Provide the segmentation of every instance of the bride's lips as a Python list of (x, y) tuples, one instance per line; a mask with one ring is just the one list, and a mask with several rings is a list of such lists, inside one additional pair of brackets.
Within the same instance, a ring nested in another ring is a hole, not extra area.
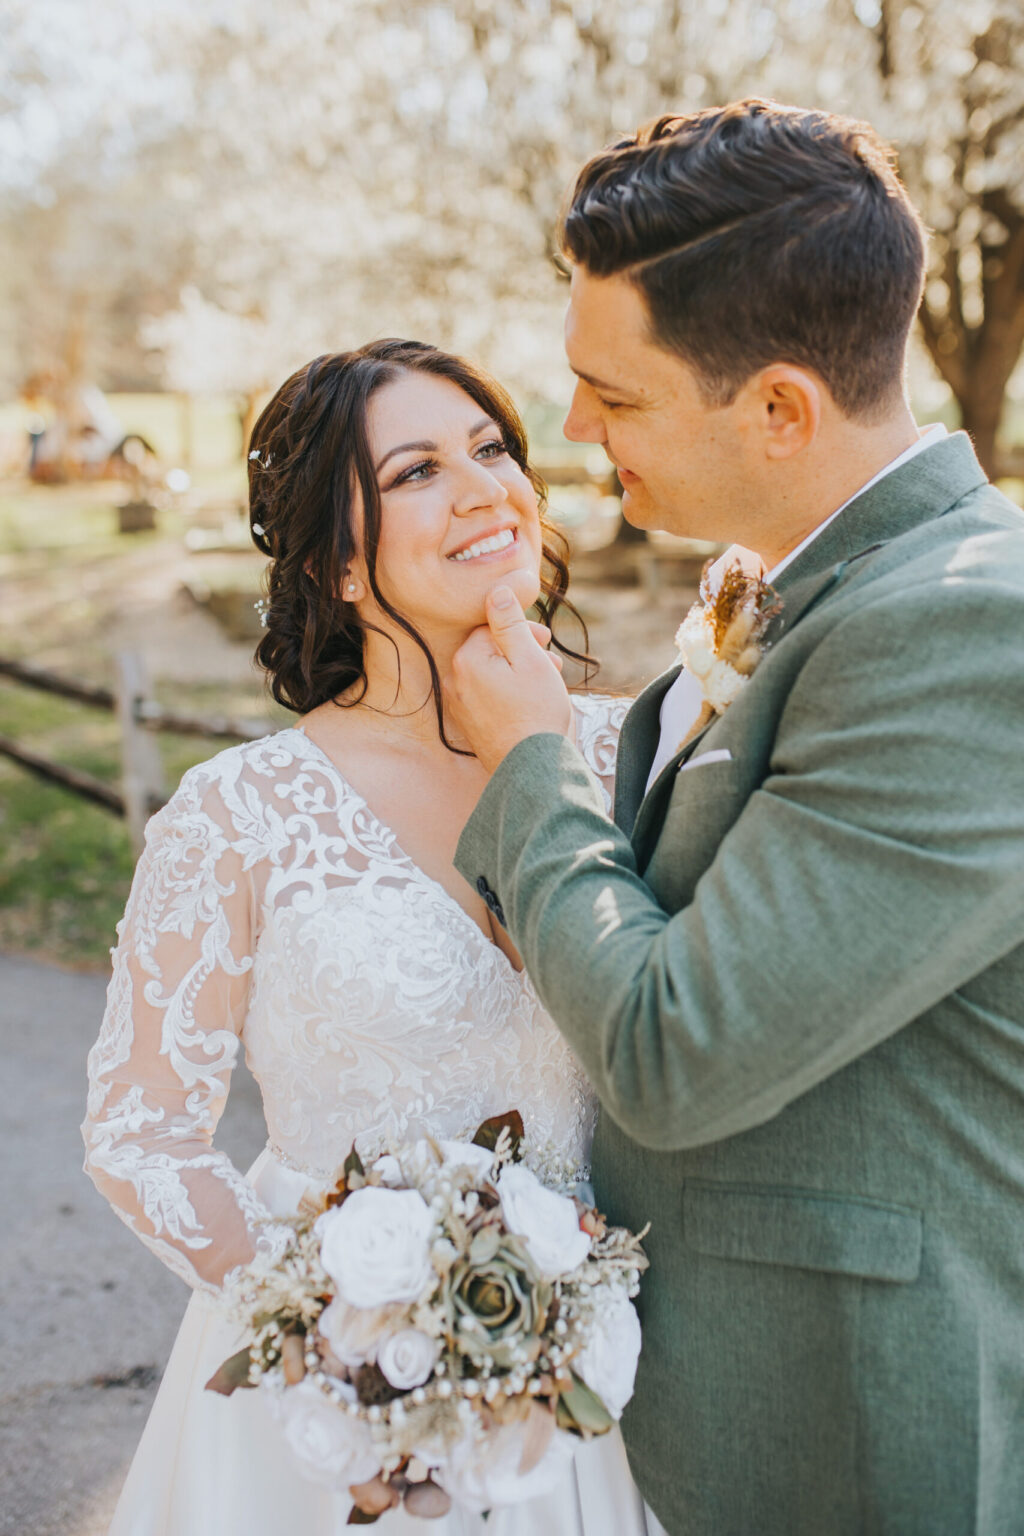
[(640, 482), (640, 477), (634, 473), (620, 466), (616, 466), (616, 471), (621, 484), (625, 488)]
[[(497, 563), (516, 551), (518, 544), (518, 530), (506, 524), (482, 531), (466, 539), (445, 557), (450, 561), (460, 564), (472, 564)], [(501, 541), (499, 547), (480, 550), (476, 553), (470, 553), (478, 547), (496, 540)]]

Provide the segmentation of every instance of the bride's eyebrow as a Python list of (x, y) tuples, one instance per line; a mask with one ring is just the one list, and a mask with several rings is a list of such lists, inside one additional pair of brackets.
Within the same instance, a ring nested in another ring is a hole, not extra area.
[[(392, 457), (407, 451), (436, 452), (438, 446), (436, 442), (425, 440), (401, 444), (389, 449), (375, 467), (378, 474)], [(496, 424), (491, 417), (483, 417), (468, 433), (469, 440), (488, 428), (496, 428)]]
[(413, 451), (420, 451), (429, 452), (437, 450), (437, 443), (430, 441), (416, 441), (398, 445), (387, 451), (377, 464), (376, 469), (378, 474), (391, 458), (404, 452)]

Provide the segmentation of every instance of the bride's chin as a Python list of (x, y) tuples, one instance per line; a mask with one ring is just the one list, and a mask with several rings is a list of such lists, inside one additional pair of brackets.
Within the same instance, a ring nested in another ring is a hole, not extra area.
[(537, 601), (541, 593), (541, 585), (537, 571), (519, 568), (514, 569), (494, 579), (493, 586), (504, 585), (512, 589), (522, 608), (526, 611)]
[(541, 584), (537, 572), (521, 569), (514, 569), (507, 572), (496, 574), (487, 588), (480, 593), (478, 606), (459, 610), (459, 622), (466, 624), (466, 637), (475, 629), (487, 625), (486, 600), (487, 592), (500, 585), (507, 586), (511, 588), (525, 613), (537, 602), (541, 594)]

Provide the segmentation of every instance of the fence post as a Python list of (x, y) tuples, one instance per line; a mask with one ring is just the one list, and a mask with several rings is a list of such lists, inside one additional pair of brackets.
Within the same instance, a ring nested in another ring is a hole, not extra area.
[(136, 653), (122, 652), (117, 655), (117, 711), (121, 735), (122, 785), (126, 817), (134, 850), (137, 856), (143, 847), (145, 825), (154, 807), (165, 799), (163, 769), (155, 737), (140, 724), (141, 707), (147, 702), (148, 685), (142, 660)]

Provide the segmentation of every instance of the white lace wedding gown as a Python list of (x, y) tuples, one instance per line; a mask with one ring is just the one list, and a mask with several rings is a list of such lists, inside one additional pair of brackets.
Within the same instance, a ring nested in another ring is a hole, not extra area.
[[(306, 1190), (331, 1178), (354, 1142), (364, 1151), (426, 1131), (454, 1138), (512, 1106), (523, 1112), (529, 1144), (565, 1177), (585, 1177), (597, 1105), (573, 1057), (539, 1003), (532, 986), (446, 890), (417, 867), (328, 758), (298, 727), (228, 750), (188, 772), (169, 804), (152, 819), (121, 929), (102, 1032), (91, 1054), (86, 1169), (122, 1218), (194, 1291), (118, 1506), (110, 1536), (341, 1536), (351, 1502), (302, 1477), (260, 1392), (238, 1392), (229, 1399), (203, 1390), (206, 1381), (240, 1341), (216, 1309), (217, 1293), (226, 1273), (287, 1235), (273, 1218), (292, 1213)], [(633, 1486), (618, 1434), (584, 1445), (554, 1495), (483, 1517), (456, 1512), (426, 1526), (396, 1510), (377, 1523), (381, 1536), (433, 1530), (446, 1536), (641, 1536), (660, 1531)], [(262, 1094), (270, 1140), (246, 1176), (211, 1145), (241, 1042)], [(590, 696), (577, 701), (579, 745), (608, 789), (625, 702)]]

